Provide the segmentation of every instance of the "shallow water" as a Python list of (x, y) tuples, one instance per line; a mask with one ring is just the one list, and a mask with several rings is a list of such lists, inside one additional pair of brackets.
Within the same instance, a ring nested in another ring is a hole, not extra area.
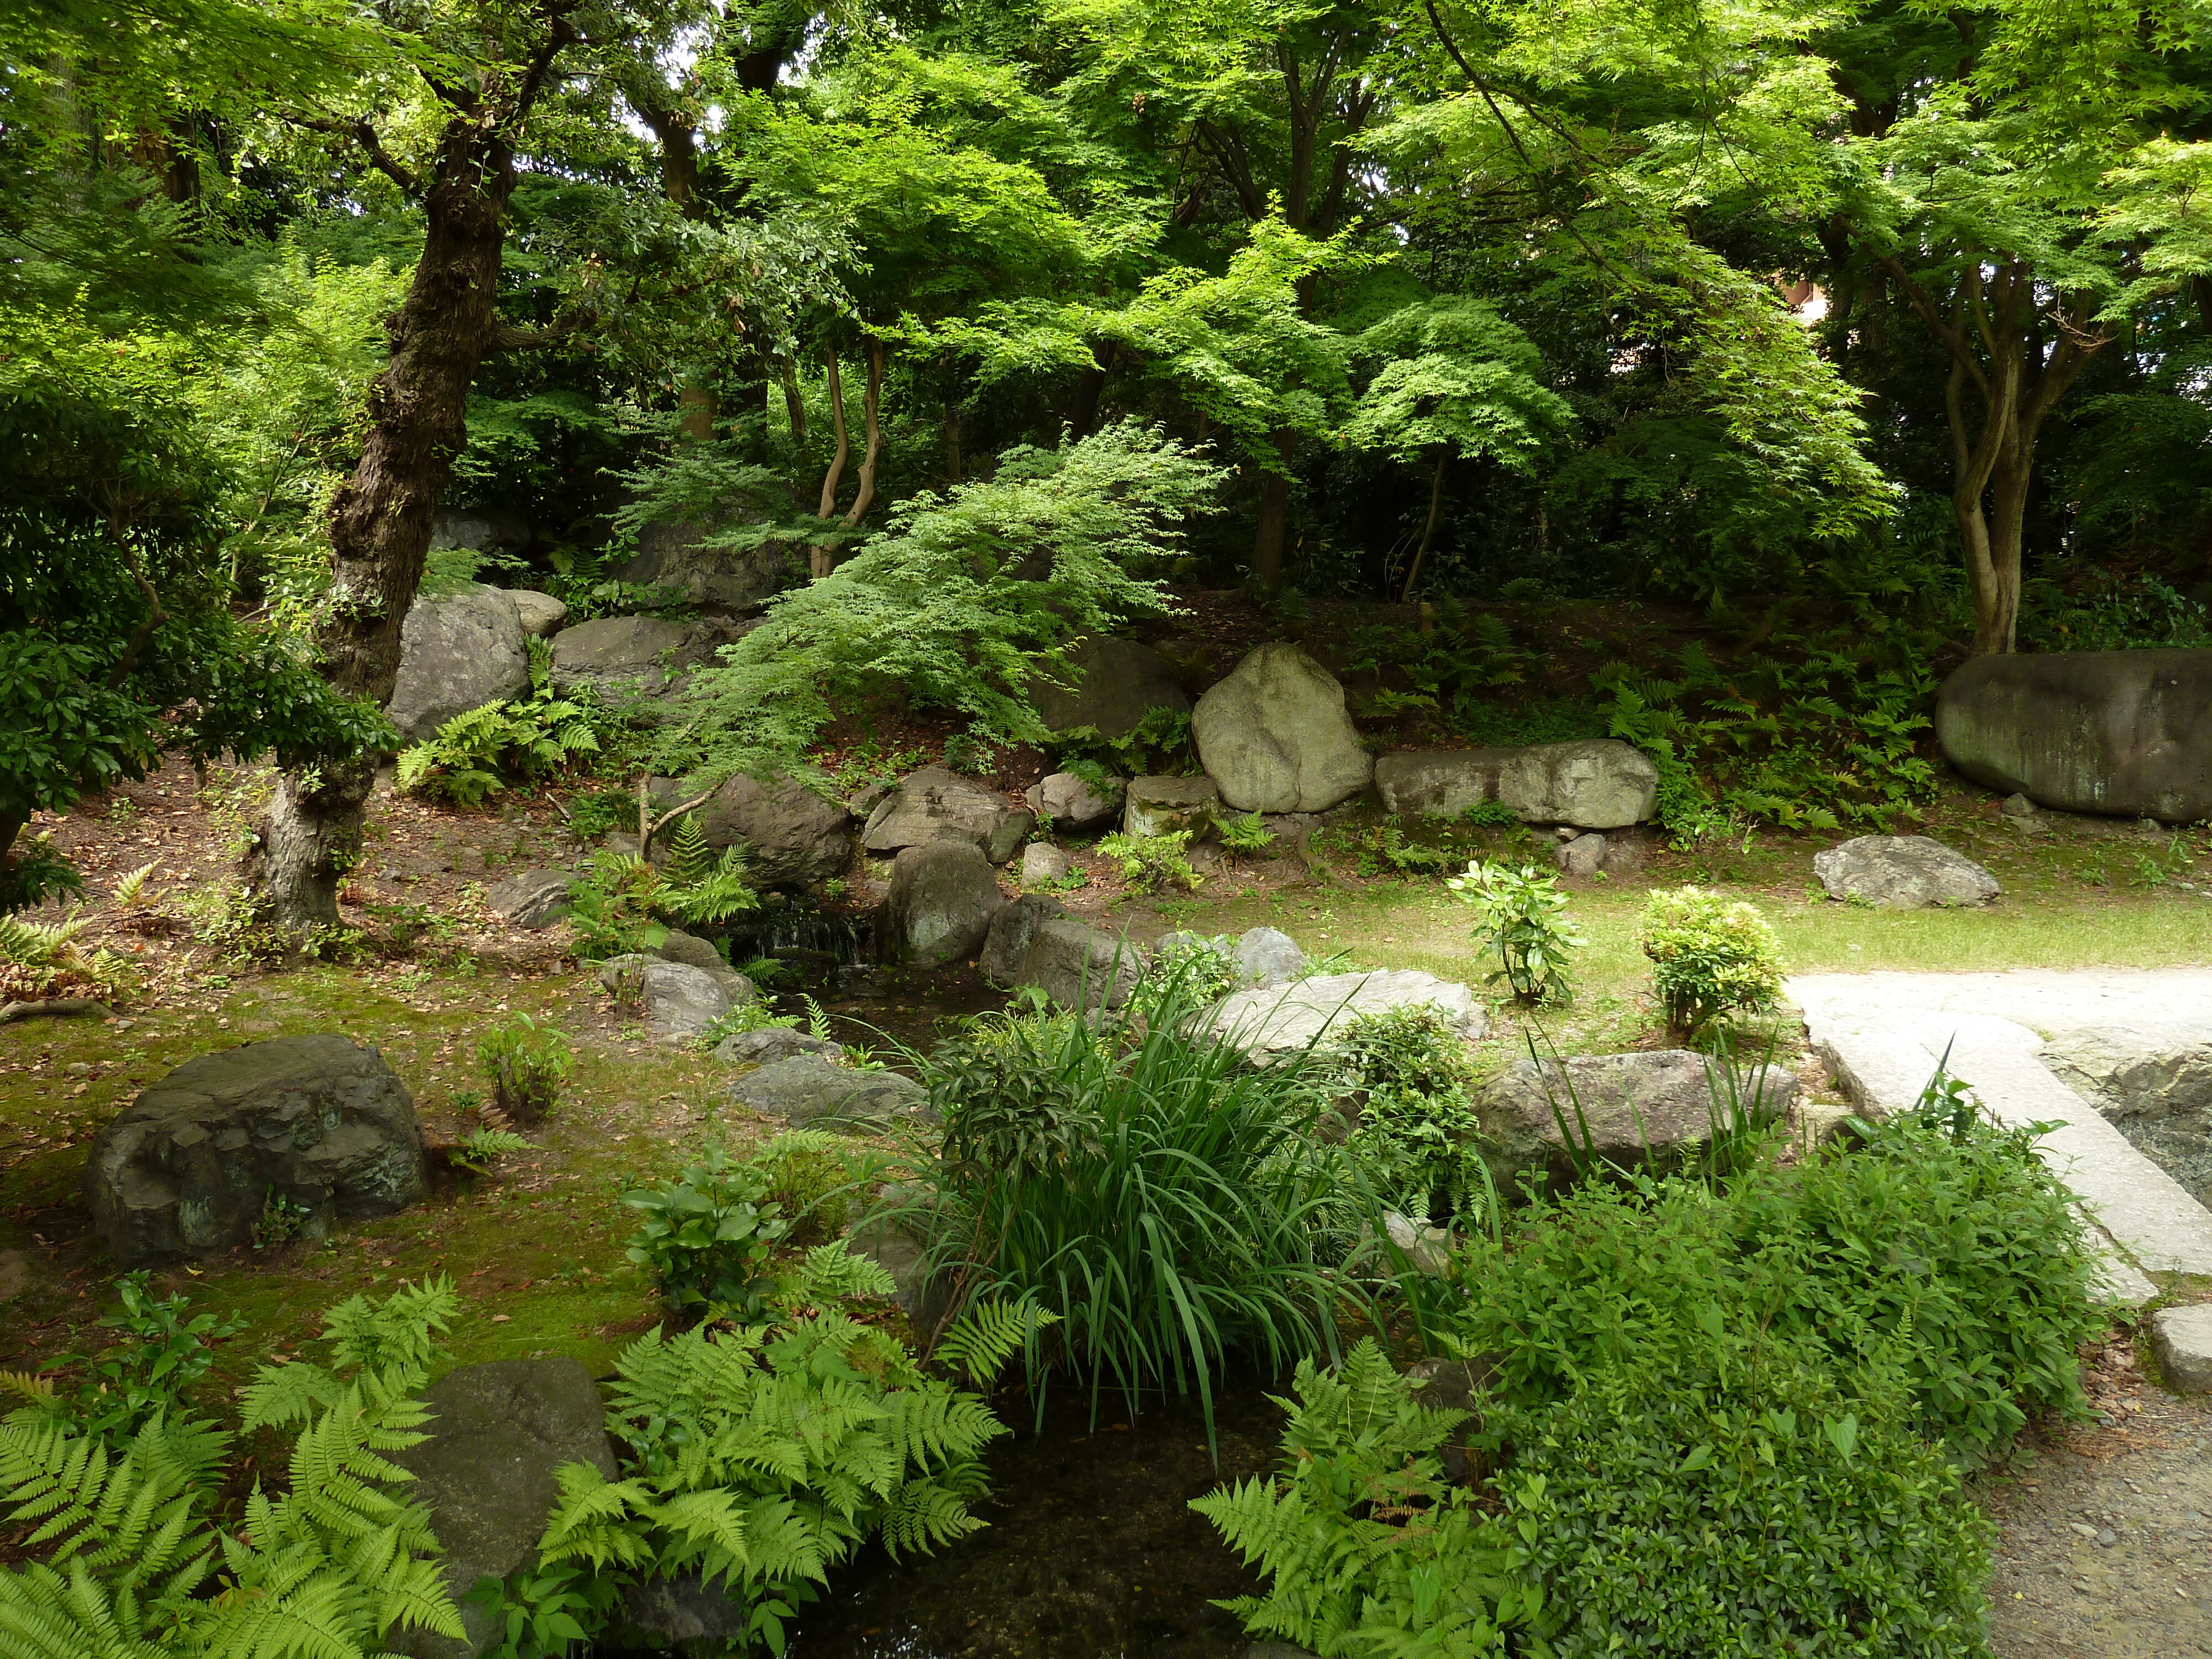
[(988, 1528), (933, 1555), (895, 1564), (874, 1549), (833, 1577), (829, 1594), (800, 1621), (789, 1650), (793, 1659), (1227, 1659), (1247, 1645), (1237, 1620), (1210, 1602), (1255, 1590), (1257, 1579), (1188, 1504), (1222, 1484), (1264, 1473), (1276, 1460), (1282, 1414), (1249, 1382), (1218, 1409), (1218, 1468), (1208, 1457), (1201, 1419), (1194, 1406), (1157, 1405), (1130, 1423), (1117, 1396), (1103, 1404), (1095, 1429), (1085, 1400), (1055, 1389), (1039, 1436), (1031, 1408), (1018, 1400), (1000, 1403), (1000, 1415), (1017, 1431), (992, 1453), (993, 1495), (976, 1507)]

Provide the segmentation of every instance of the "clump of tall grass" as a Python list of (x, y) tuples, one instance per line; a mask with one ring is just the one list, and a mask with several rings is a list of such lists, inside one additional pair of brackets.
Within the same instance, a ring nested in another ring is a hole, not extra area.
[(1050, 1374), (1061, 1370), (1089, 1391), (1095, 1413), (1103, 1397), (1117, 1394), (1132, 1413), (1147, 1393), (1195, 1395), (1211, 1428), (1216, 1381), (1235, 1357), (1272, 1376), (1305, 1357), (1339, 1352), (1338, 1310), (1364, 1295), (1342, 1267), (1347, 1204), (1372, 1210), (1353, 1160), (1316, 1132), (1331, 1102), (1328, 1069), (1299, 1058), (1255, 1069), (1231, 1045), (1199, 1034), (1200, 1004), (1173, 979), (1145, 1017), (1000, 1020), (942, 1046), (923, 1063), (945, 1124), (945, 1152), (908, 1191), (891, 1218), (927, 1238), (933, 1270), (951, 1290), (945, 1316), (980, 1303), (1026, 1304), (1057, 1319), (1027, 1350), (1029, 1379), (1041, 1402)]

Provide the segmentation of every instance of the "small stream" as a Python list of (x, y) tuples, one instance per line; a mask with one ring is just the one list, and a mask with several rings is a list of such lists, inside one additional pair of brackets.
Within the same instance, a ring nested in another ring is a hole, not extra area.
[(1231, 1659), (1248, 1644), (1237, 1618), (1211, 1603), (1254, 1591), (1259, 1581), (1188, 1503), (1221, 1485), (1265, 1473), (1277, 1459), (1282, 1413), (1249, 1381), (1218, 1404), (1218, 1468), (1210, 1459), (1196, 1407), (1169, 1402), (1129, 1422), (1117, 1395), (1104, 1401), (1094, 1429), (1086, 1400), (1072, 1389), (1054, 1388), (1039, 1435), (1031, 1407), (1018, 1398), (998, 1401), (999, 1414), (1015, 1431), (991, 1452), (992, 1494), (975, 1506), (988, 1528), (933, 1554), (895, 1564), (874, 1547), (832, 1577), (830, 1592), (800, 1620), (789, 1650), (793, 1659)]

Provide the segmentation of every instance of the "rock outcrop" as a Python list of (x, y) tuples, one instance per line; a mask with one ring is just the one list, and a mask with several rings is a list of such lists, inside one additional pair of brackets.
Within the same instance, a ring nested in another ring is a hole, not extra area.
[(1193, 715), (1193, 737), (1206, 774), (1217, 782), (1224, 802), (1242, 811), (1308, 812), (1323, 811), (1366, 789), (1374, 767), (1346, 708), (1343, 688), (1328, 671), (1295, 645), (1275, 642), (1260, 646), (1200, 698)]
[(504, 1633), (488, 1610), (462, 1599), (482, 1576), (500, 1579), (538, 1562), (538, 1547), (559, 1495), (558, 1470), (567, 1463), (589, 1464), (611, 1482), (619, 1474), (605, 1428), (605, 1407), (589, 1370), (571, 1356), (545, 1356), (477, 1364), (453, 1370), (423, 1391), (422, 1401), (434, 1414), (426, 1442), (386, 1454), (416, 1479), (407, 1495), (428, 1505), (434, 1533), (447, 1552), (440, 1565), (468, 1635), (462, 1642), (421, 1632), (392, 1632), (397, 1650), (416, 1659), (471, 1659), (495, 1646)]
[(1182, 714), (1192, 708), (1190, 701), (1168, 662), (1152, 648), (1133, 641), (1111, 636), (1085, 641), (1068, 653), (1078, 672), (1070, 689), (1038, 680), (1030, 686), (1040, 715), (1049, 730), (1064, 731), (1089, 726), (1111, 739), (1133, 732), (1154, 708)]
[(2186, 823), (2212, 817), (2212, 648), (1990, 655), (1971, 659), (1948, 678), (1937, 695), (1935, 728), (1947, 758), (1970, 779), (2002, 793), (2021, 792), (2047, 808)]
[(1036, 987), (1057, 1006), (1073, 1010), (1117, 1009), (1124, 1005), (1143, 971), (1143, 952), (1124, 938), (1092, 927), (1067, 915), (1058, 902), (1041, 896), (1027, 896), (1001, 908), (994, 917), (979, 960), (979, 968), (991, 981), (1008, 988)]
[(744, 626), (708, 617), (682, 623), (634, 616), (590, 620), (565, 629), (553, 637), (550, 679), (555, 690), (565, 693), (588, 689), (613, 706), (652, 719), (659, 716), (658, 700), (684, 679), (690, 669), (711, 659), (720, 646), (742, 636)]
[(531, 685), (524, 627), (513, 595), (480, 585), (448, 597), (416, 599), (403, 624), (401, 662), (386, 714), (410, 743), (428, 740), (447, 720), (483, 704), (509, 700), (527, 693)]
[(1978, 864), (1930, 837), (1920, 836), (1874, 836), (1857, 837), (1814, 855), (1814, 873), (1829, 896), (1891, 908), (1979, 905), (1996, 896), (2002, 890), (1995, 878)]
[(992, 866), (1009, 861), (1026, 841), (1035, 822), (1033, 814), (1016, 808), (997, 793), (941, 766), (931, 766), (908, 775), (871, 811), (861, 841), (869, 853), (887, 854), (947, 838), (964, 840), (979, 848)]
[(1239, 1049), (1256, 1065), (1269, 1065), (1322, 1046), (1347, 1024), (1361, 1017), (1401, 1007), (1425, 1005), (1435, 1008), (1464, 1041), (1478, 1040), (1487, 1032), (1488, 1013), (1467, 986), (1413, 970), (1401, 969), (1314, 976), (1280, 987), (1257, 988), (1234, 994), (1221, 1003), (1206, 1026), (1213, 1035)]
[(380, 1053), (334, 1034), (283, 1037), (196, 1057), (145, 1089), (95, 1139), (86, 1165), (82, 1188), (94, 1222), (118, 1262), (127, 1267), (216, 1254), (248, 1242), (270, 1198), (279, 1196), (302, 1212), (306, 1237), (325, 1237), (334, 1220), (389, 1214), (414, 1203), (425, 1191), (425, 1157), (412, 1097)]
[(1052, 773), (1026, 792), (1025, 799), (1033, 811), (1050, 820), (1055, 831), (1084, 833), (1109, 826), (1121, 813), (1127, 787), (1126, 780), (1110, 776), (1097, 787), (1073, 773)]
[(935, 840), (908, 848), (894, 860), (889, 894), (878, 914), (878, 939), (886, 959), (933, 967), (973, 957), (981, 948), (994, 915), (1006, 902), (991, 866), (975, 842), (963, 838)]
[(1223, 801), (1217, 781), (1207, 776), (1158, 776), (1136, 777), (1127, 785), (1122, 828), (1129, 834), (1152, 836), (1180, 831), (1188, 831), (1195, 842), (1213, 833), (1216, 815)]
[(823, 798), (795, 779), (783, 778), (769, 784), (743, 774), (726, 780), (696, 812), (705, 842), (716, 848), (742, 842), (746, 850), (748, 874), (757, 887), (796, 891), (843, 873), (852, 860), (859, 828), (843, 805)]
[[(1525, 1172), (1560, 1186), (1575, 1180), (1578, 1159), (1591, 1158), (1619, 1170), (1674, 1170), (1696, 1158), (1710, 1143), (1717, 1120), (1728, 1110), (1726, 1084), (1702, 1054), (1685, 1049), (1569, 1058), (1564, 1061), (1517, 1061), (1485, 1089), (1477, 1104), (1486, 1148), (1503, 1191), (1509, 1192)], [(1782, 1115), (1795, 1100), (1798, 1081), (1781, 1068), (1753, 1068), (1739, 1085), (1739, 1105), (1767, 1119)], [(1559, 1127), (1563, 1117), (1578, 1144), (1571, 1146)]]
[(1656, 808), (1657, 775), (1652, 761), (1630, 744), (1613, 739), (1583, 739), (1526, 747), (1397, 751), (1376, 762), (1375, 783), (1388, 811), (1454, 817), (1490, 801), (1501, 801), (1525, 823), (1566, 824), (1595, 831), (1624, 828), (1649, 818)]
[(890, 1071), (862, 1071), (836, 1063), (821, 1054), (802, 1053), (769, 1063), (726, 1086), (723, 1097), (730, 1103), (801, 1127), (806, 1126), (877, 1133), (900, 1123), (935, 1121), (925, 1088), (910, 1079)]
[(622, 1005), (636, 1009), (647, 1032), (664, 1039), (682, 1040), (696, 1036), (733, 1006), (734, 998), (717, 976), (697, 966), (636, 954), (609, 958), (599, 966), (599, 981)]
[(531, 869), (506, 878), (491, 887), (485, 895), (487, 908), (514, 927), (533, 931), (546, 928), (568, 914), (569, 877), (556, 872)]

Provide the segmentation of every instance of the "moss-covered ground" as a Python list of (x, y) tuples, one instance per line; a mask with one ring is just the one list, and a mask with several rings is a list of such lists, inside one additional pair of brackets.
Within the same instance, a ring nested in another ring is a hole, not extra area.
[[(588, 969), (566, 953), (566, 929), (531, 936), (502, 928), (483, 908), (483, 886), (507, 869), (574, 862), (549, 799), (510, 803), (500, 815), (441, 812), (407, 801), (381, 801), (378, 857), (354, 894), (369, 939), (358, 960), (285, 966), (254, 963), (208, 938), (205, 898), (222, 880), (254, 781), (217, 778), (205, 787), (177, 769), (73, 815), (59, 833), (91, 873), (97, 939), (133, 957), (140, 991), (111, 1021), (36, 1019), (0, 1028), (0, 1291), (16, 1285), (0, 1329), (0, 1368), (32, 1367), (95, 1346), (114, 1267), (89, 1231), (78, 1190), (89, 1142), (140, 1088), (198, 1053), (296, 1031), (343, 1031), (380, 1049), (407, 1083), (434, 1143), (459, 1135), (486, 1092), (475, 1048), (486, 1030), (519, 1012), (552, 1022), (575, 1040), (578, 1068), (563, 1103), (523, 1153), (481, 1176), (441, 1172), (428, 1201), (398, 1216), (343, 1226), (325, 1243), (294, 1241), (161, 1272), (158, 1283), (187, 1290), (198, 1307), (240, 1313), (250, 1328), (227, 1344), (210, 1388), (234, 1387), (260, 1360), (306, 1340), (325, 1308), (352, 1293), (440, 1273), (457, 1282), (465, 1309), (450, 1346), (463, 1361), (561, 1351), (605, 1370), (618, 1346), (658, 1317), (649, 1287), (624, 1255), (623, 1184), (665, 1176), (707, 1138), (740, 1146), (774, 1131), (720, 1102), (729, 1072), (704, 1053), (662, 1046), (619, 1019)], [(1992, 799), (1977, 792), (1946, 795), (1923, 828), (1991, 867), (2008, 890), (1986, 909), (1895, 913), (1834, 903), (1812, 882), (1812, 856), (1839, 838), (1764, 833), (1681, 853), (1644, 836), (1641, 872), (1573, 884), (1571, 915), (1587, 937), (1572, 1005), (1534, 1017), (1565, 1053), (1656, 1045), (1666, 1040), (1636, 940), (1638, 915), (1650, 889), (1693, 881), (1750, 897), (1774, 924), (1791, 970), (1973, 969), (2212, 962), (2212, 866), (2208, 838), (2075, 820), (2033, 836), (2005, 826)], [(1078, 849), (1091, 884), (1068, 896), (1080, 912), (1142, 938), (1171, 925), (1222, 933), (1265, 923), (1292, 934), (1310, 954), (1479, 981), (1462, 910), (1434, 872), (1403, 876), (1379, 860), (1370, 814), (1323, 825), (1304, 850), (1211, 869), (1195, 894), (1152, 897), (1126, 892), (1106, 860)], [(913, 1043), (986, 999), (972, 981), (889, 976), (835, 1007), (842, 1036), (866, 1041), (870, 1026)], [(1525, 830), (1434, 831), (1408, 824), (1408, 838), (1448, 853), (1548, 860), (1551, 842)], [(101, 896), (117, 876), (153, 859), (157, 898), (133, 913)], [(1500, 1003), (1488, 1064), (1519, 1054), (1532, 1018)]]

